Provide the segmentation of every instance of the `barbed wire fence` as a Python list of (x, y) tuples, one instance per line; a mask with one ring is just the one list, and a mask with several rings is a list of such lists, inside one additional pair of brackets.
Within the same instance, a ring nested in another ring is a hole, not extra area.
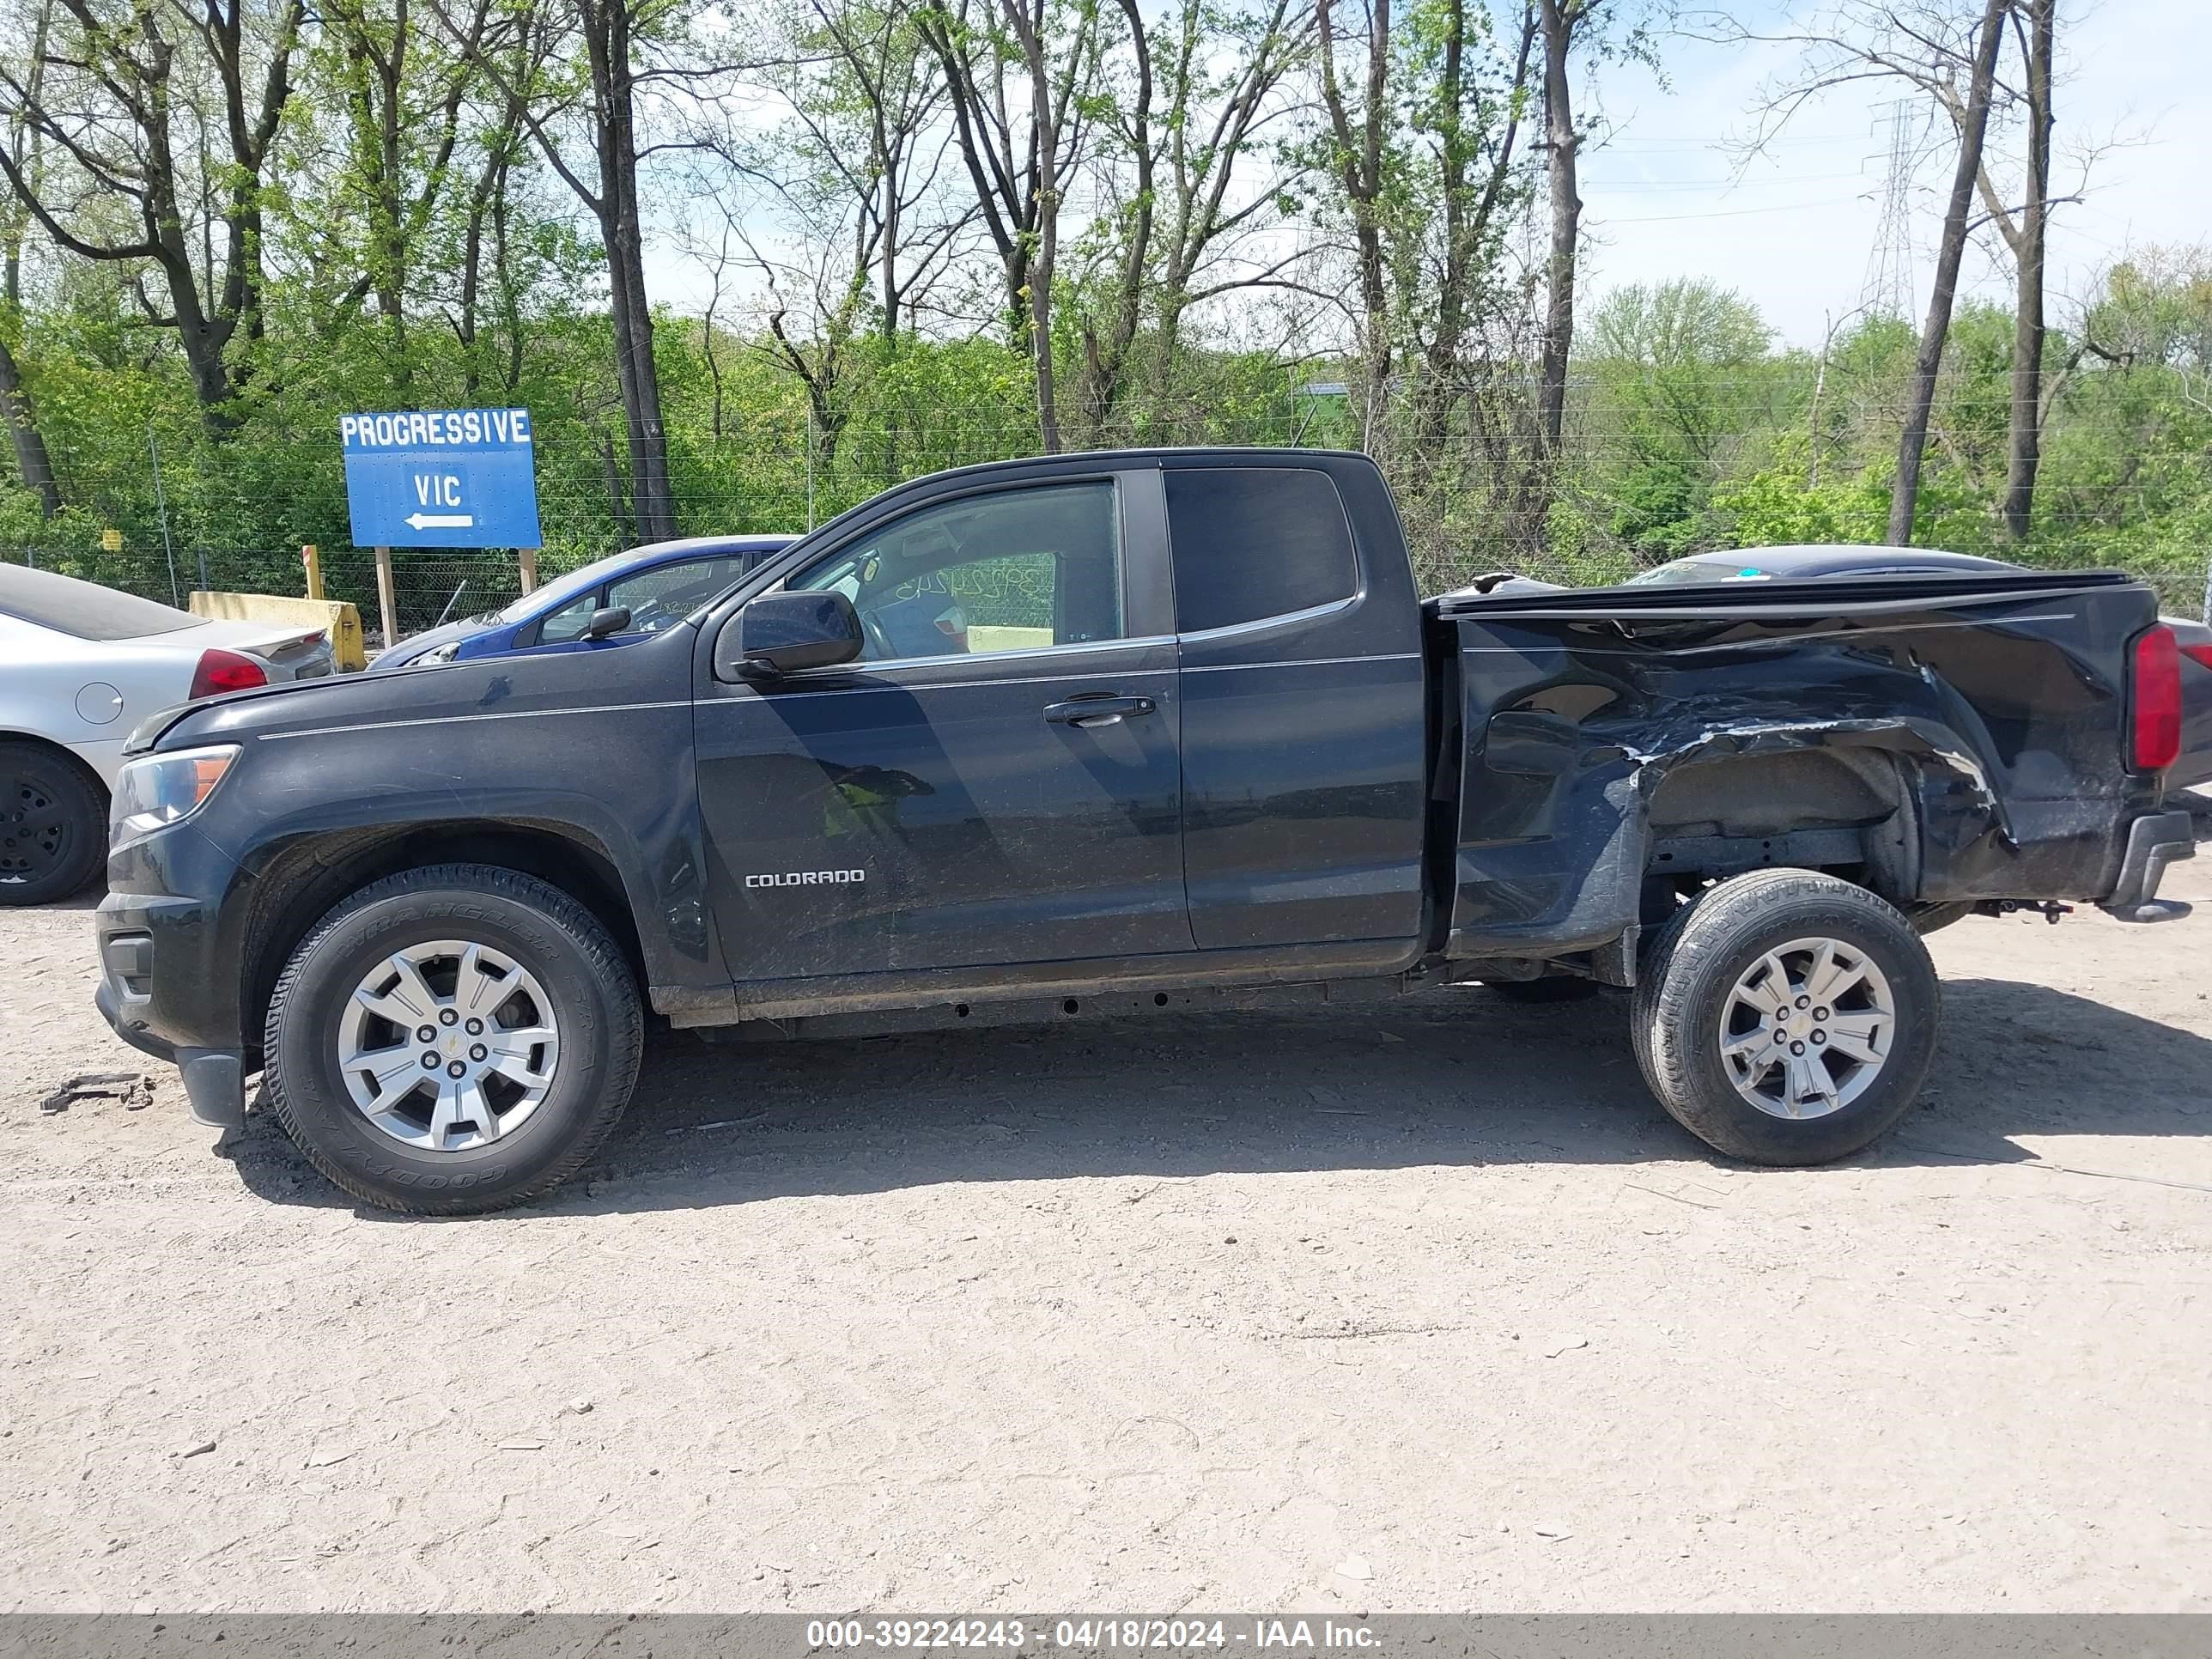
[[(325, 596), (355, 605), (372, 642), (382, 643), (374, 551), (348, 543), (343, 471), (335, 433), (289, 434), (188, 469), (170, 457), (158, 483), (154, 467), (54, 458), (75, 513), (76, 539), (0, 544), (0, 561), (52, 568), (180, 606), (193, 589), (303, 594), (302, 544), (318, 546)], [(1671, 540), (1638, 540), (1637, 527), (1650, 519), (1650, 477), (1695, 471), (1679, 456), (1655, 458), (1653, 434), (1576, 411), (1530, 513), (1527, 453), (1478, 429), (1471, 413), (1425, 440), (1419, 411), (1395, 403), (1368, 441), (1396, 485), (1423, 591), (1437, 592), (1501, 568), (1579, 585), (1619, 580), (1679, 553), (1737, 544), (1710, 509), (1685, 515)], [(1024, 410), (999, 401), (945, 406), (824, 434), (803, 409), (750, 411), (718, 433), (671, 431), (671, 489), (681, 534), (803, 532), (892, 485), (930, 472), (1036, 453), (1036, 427)], [(2051, 486), (2038, 505), (2042, 533), (2021, 557), (2058, 568), (2118, 562), (2154, 584), (2168, 611), (2212, 617), (2212, 547), (2113, 558), (2109, 532), (2116, 518), (2143, 512), (2164, 479), (2204, 492), (2208, 459), (2200, 445), (2133, 449), (2124, 477)], [(546, 545), (535, 562), (540, 581), (635, 543), (625, 484), (612, 445), (540, 424), (536, 467)], [(1158, 420), (1097, 434), (1091, 446), (1210, 444), (1358, 448), (1363, 438), (1341, 386), (1306, 386), (1265, 406)], [(497, 610), (524, 592), (524, 567), (514, 550), (396, 550), (392, 556), (395, 635)], [(1930, 544), (2006, 556), (1992, 541), (1986, 505), (1952, 499), (1948, 521), (1964, 533)], [(1707, 498), (1741, 483), (1740, 447), (1759, 440), (1735, 433), (1706, 444)], [(1793, 539), (1877, 538), (1884, 490), (1863, 479), (1849, 532)], [(251, 491), (261, 535), (234, 538), (226, 504)], [(1887, 411), (1860, 407), (1853, 418), (1871, 429)], [(114, 529), (123, 546), (99, 546), (98, 530)], [(264, 532), (273, 520), (290, 533), (282, 543)]]

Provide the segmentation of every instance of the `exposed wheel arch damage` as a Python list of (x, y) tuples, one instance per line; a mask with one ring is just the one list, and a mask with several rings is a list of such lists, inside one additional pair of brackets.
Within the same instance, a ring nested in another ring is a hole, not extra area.
[(1708, 739), (1650, 763), (1638, 778), (1647, 840), (1645, 866), (1648, 876), (1718, 878), (1769, 865), (1844, 872), (1898, 905), (1914, 902), (1922, 879), (1922, 830), (1930, 799), (1948, 799), (1963, 785), (1992, 809), (1986, 827), (2002, 832), (1977, 768), (1950, 765), (1943, 752), (1902, 727), (1838, 741), (1834, 732), (1818, 728), (1764, 731), (1747, 746)]
[[(1768, 866), (1823, 870), (1856, 882), (1909, 912), (1923, 906), (1927, 851), (1986, 840), (2009, 846), (2011, 831), (1987, 774), (1958, 736), (1924, 719), (1689, 725), (1640, 750), (1601, 745), (1551, 714), (1510, 709), (1492, 716), (1482, 750), (1486, 767), (1519, 781), (1545, 775), (1554, 786), (1555, 824), (1601, 836), (1603, 845), (1553, 915), (1528, 916), (1531, 957), (1583, 958), (1595, 978), (1620, 986), (1636, 983), (1639, 939), (1700, 884)], [(1462, 901), (1479, 866), (1463, 841), (1460, 870)], [(1574, 835), (1554, 835), (1548, 859), (1571, 859)], [(1509, 896), (1540, 896), (1543, 887), (1531, 881)], [(1499, 931), (1495, 911), (1478, 924), (1486, 933)]]

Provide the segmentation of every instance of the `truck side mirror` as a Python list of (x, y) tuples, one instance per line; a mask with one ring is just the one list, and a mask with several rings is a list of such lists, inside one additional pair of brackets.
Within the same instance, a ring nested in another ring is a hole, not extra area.
[(715, 642), (714, 664), (716, 678), (726, 682), (779, 675), (808, 668), (835, 665), (854, 660), (861, 654), (865, 639), (857, 613), (848, 597), (833, 590), (768, 593), (752, 599), (725, 623)]
[(600, 607), (592, 614), (579, 638), (584, 641), (599, 641), (618, 634), (629, 627), (631, 621), (631, 611), (626, 606)]

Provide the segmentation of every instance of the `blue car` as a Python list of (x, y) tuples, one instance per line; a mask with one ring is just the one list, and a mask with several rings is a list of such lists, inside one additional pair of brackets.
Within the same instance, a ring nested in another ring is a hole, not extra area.
[[(499, 611), (450, 623), (408, 637), (377, 656), (368, 666), (371, 672), (521, 652), (570, 651), (617, 647), (665, 629), (793, 543), (795, 536), (777, 534), (691, 538), (645, 545), (585, 565), (514, 601)], [(613, 607), (629, 611), (628, 623), (602, 637), (584, 637), (594, 614)]]

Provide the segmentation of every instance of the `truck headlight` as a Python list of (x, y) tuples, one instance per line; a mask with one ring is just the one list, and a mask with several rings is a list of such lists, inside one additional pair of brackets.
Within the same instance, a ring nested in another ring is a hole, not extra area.
[(183, 821), (198, 810), (229, 770), (241, 750), (237, 744), (221, 744), (147, 755), (125, 763), (118, 773), (111, 801), (110, 845), (118, 847)]

